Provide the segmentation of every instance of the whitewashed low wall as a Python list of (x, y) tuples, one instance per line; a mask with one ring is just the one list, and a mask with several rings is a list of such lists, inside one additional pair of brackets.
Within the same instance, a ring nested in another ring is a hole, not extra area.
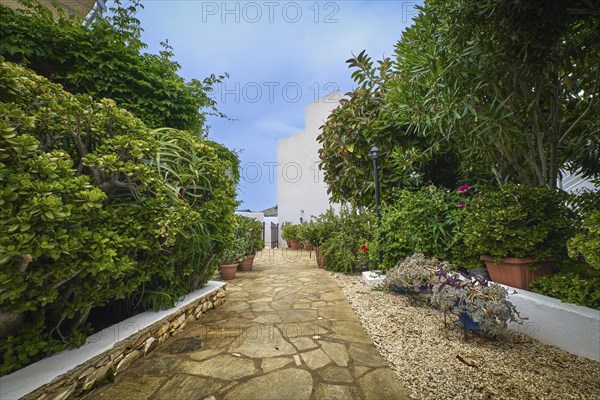
[(510, 292), (509, 299), (517, 308), (522, 317), (528, 318), (523, 326), (512, 324), (511, 328), (518, 330), (544, 343), (556, 346), (573, 354), (591, 359), (600, 362), (600, 310), (564, 303), (559, 300), (546, 296), (520, 289), (505, 286)]
[(157, 312), (151, 311), (141, 313), (103, 330), (89, 337), (85, 345), (77, 349), (61, 352), (41, 360), (0, 379), (0, 400), (32, 399), (59, 400), (78, 398), (84, 393), (92, 388), (95, 383), (102, 380), (109, 374), (113, 376), (126, 370), (133, 362), (149, 353), (168, 339), (181, 331), (187, 325), (199, 318), (207, 311), (223, 303), (225, 295), (225, 282), (209, 281), (205, 286), (189, 294), (173, 308)]

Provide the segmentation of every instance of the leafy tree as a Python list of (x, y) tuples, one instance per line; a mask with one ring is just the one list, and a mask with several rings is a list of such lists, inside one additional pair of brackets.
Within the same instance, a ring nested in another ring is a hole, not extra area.
[(492, 174), (499, 183), (509, 181), (556, 188), (561, 169), (580, 170), (588, 177), (600, 174), (600, 150), (599, 129), (600, 19), (596, 14), (578, 18), (569, 12), (569, 3), (565, 1), (531, 1), (527, 2), (458, 0), (451, 2), (433, 0), (426, 1), (414, 26), (407, 30), (397, 48), (398, 68), (411, 78), (397, 81), (390, 89), (388, 109), (391, 115), (409, 121), (412, 127), (425, 135), (444, 136), (460, 157), (463, 172), (471, 177), (484, 178)]
[(348, 60), (349, 68), (355, 68), (352, 76), (359, 87), (346, 95), (348, 98), (340, 100), (340, 106), (333, 111), (322, 128), (322, 133), (317, 140), (323, 144), (320, 153), (321, 164), (330, 195), (334, 201), (346, 201), (357, 205), (372, 206), (374, 202), (374, 188), (372, 162), (368, 155), (372, 146), (377, 146), (380, 150), (379, 167), (380, 171), (379, 178), (382, 195), (384, 202), (391, 196), (393, 188), (410, 186), (415, 187), (431, 182), (450, 187), (456, 186), (456, 162), (450, 153), (444, 151), (428, 137), (420, 136), (411, 131), (406, 120), (395, 120), (384, 117), (387, 94), (387, 87), (390, 83), (402, 78), (401, 73), (393, 68), (390, 59), (379, 60), (376, 67), (368, 55), (363, 51), (359, 55)]
[(163, 50), (158, 54), (140, 53), (148, 46), (140, 40), (142, 31), (139, 20), (134, 15), (143, 5), (137, 0), (125, 7), (117, 0), (107, 15), (97, 19), (88, 27), (82, 25), (78, 18), (59, 17), (56, 21), (50, 10), (29, 1), (29, 8), (13, 10), (0, 5), (1, 18), (0, 23), (0, 53), (6, 60), (21, 63), (54, 82), (62, 84), (66, 90), (72, 93), (87, 93), (96, 99), (111, 98), (121, 107), (131, 112), (139, 118), (150, 128), (168, 127), (192, 131), (197, 134), (202, 134), (205, 122), (205, 115), (201, 109), (223, 116), (216, 108), (216, 102), (207, 95), (226, 75), (217, 76), (212, 75), (201, 81), (194, 79), (187, 82), (177, 74), (181, 66), (172, 60), (173, 50), (166, 40), (163, 44)]

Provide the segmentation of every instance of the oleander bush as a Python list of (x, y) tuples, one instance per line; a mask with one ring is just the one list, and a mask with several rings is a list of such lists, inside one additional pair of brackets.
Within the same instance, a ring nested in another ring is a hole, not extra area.
[(259, 251), (263, 250), (265, 246), (264, 242), (262, 238), (263, 227), (261, 222), (252, 218), (247, 217), (240, 215), (236, 215), (237, 226), (236, 233), (236, 237), (239, 237), (243, 242), (243, 250), (245, 255), (252, 255)]
[(328, 217), (335, 228), (324, 238), (319, 247), (324, 261), (328, 270), (346, 273), (356, 272), (369, 267), (366, 263), (368, 262), (368, 255), (370, 252), (367, 244), (372, 241), (376, 223), (376, 218), (374, 214), (370, 212), (359, 212), (358, 210), (347, 207), (342, 207), (338, 215), (332, 213)]
[(188, 132), (173, 130), (150, 130), (143, 122), (108, 99), (96, 100), (87, 95), (73, 95), (29, 70), (0, 59), (0, 312), (26, 313), (26, 325), (0, 343), (1, 374), (5, 374), (58, 349), (83, 343), (87, 327), (86, 322), (92, 310), (114, 301), (125, 300), (136, 304), (138, 309), (170, 307), (186, 293), (209, 279), (215, 266), (215, 259), (233, 237), (237, 157), (225, 148)]

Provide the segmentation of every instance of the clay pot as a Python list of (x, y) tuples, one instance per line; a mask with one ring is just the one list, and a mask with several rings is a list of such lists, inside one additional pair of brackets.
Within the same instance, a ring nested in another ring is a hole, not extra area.
[(319, 249), (317, 248), (315, 251), (315, 253), (317, 264), (319, 268), (324, 268), (324, 261), (321, 255), (321, 253)]
[(253, 266), (253, 262), (255, 255), (247, 255), (245, 260), (240, 264), (240, 271), (251, 271)]
[(308, 242), (304, 242), (304, 249), (308, 251), (311, 251), (315, 249), (313, 245)]
[(221, 276), (223, 280), (231, 280), (235, 278), (236, 271), (238, 266), (238, 264), (224, 264), (226, 265), (221, 265), (219, 266), (221, 271)]
[(491, 278), (493, 281), (517, 288), (526, 290), (530, 290), (530, 283), (537, 278), (544, 276), (548, 276), (552, 274), (552, 261), (547, 261), (537, 262), (533, 259), (528, 257), (524, 258), (515, 258), (513, 257), (505, 258), (499, 262), (494, 262), (493, 257), (487, 255), (483, 255), (479, 258), (484, 261), (486, 265)]
[(300, 242), (298, 241), (290, 241), (292, 242), (287, 242), (289, 243), (289, 247), (294, 250), (299, 250), (300, 248)]

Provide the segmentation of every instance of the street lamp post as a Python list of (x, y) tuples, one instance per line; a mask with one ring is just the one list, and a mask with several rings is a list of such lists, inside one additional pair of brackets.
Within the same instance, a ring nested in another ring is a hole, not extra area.
[[(378, 169), (378, 165), (377, 161), (379, 157), (379, 149), (374, 145), (370, 150), (369, 155), (373, 163), (373, 170), (375, 190), (375, 201), (378, 231), (381, 225), (380, 200), (379, 188)], [(381, 268), (382, 262), (382, 258), (381, 247), (379, 241), (379, 231), (378, 234), (378, 253), (379, 265)]]

